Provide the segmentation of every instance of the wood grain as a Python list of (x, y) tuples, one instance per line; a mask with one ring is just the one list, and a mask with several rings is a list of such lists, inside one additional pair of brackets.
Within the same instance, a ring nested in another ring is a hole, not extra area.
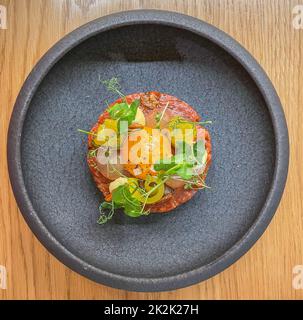
[[(303, 290), (292, 289), (292, 268), (299, 264), (303, 265), (303, 202), (302, 198), (303, 184), (303, 146), (301, 138), (303, 134), (303, 90), (303, 78), (300, 71), (303, 70), (303, 29), (297, 30), (292, 27), (292, 9), (299, 1), (283, 0), (178, 0), (87, 0), (0, 0), (0, 4), (5, 5), (8, 11), (8, 30), (0, 30), (0, 153), (0, 265), (5, 265), (8, 272), (7, 290), (0, 290), (0, 299), (192, 299), (303, 299)], [(24, 80), (38, 59), (60, 38), (82, 24), (101, 16), (118, 11), (144, 8), (153, 8), (177, 11), (200, 18), (220, 28), (232, 36), (251, 52), (267, 72), (276, 88), (284, 107), (288, 123), (291, 143), (291, 161), (287, 185), (282, 201), (275, 217), (263, 236), (251, 250), (235, 264), (220, 274), (209, 280), (198, 285), (176, 291), (159, 293), (136, 293), (113, 289), (93, 283), (70, 270), (50, 255), (34, 236), (25, 223), (16, 205), (9, 183), (6, 159), (6, 138), (10, 115), (17, 95)]]

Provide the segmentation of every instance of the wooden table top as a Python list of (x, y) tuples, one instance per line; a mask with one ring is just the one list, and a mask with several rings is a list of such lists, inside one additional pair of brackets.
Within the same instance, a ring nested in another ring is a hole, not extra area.
[[(303, 144), (301, 135), (303, 135), (303, 77), (301, 73), (303, 69), (303, 29), (294, 29), (292, 21), (294, 17), (292, 11), (298, 0), (166, 0), (0, 0), (0, 4), (7, 7), (7, 30), (0, 30), (0, 182), (0, 264), (7, 268), (7, 290), (0, 290), (0, 299), (250, 299), (303, 299), (303, 290), (293, 288), (292, 283), (294, 266), (303, 264), (303, 169)], [(55, 43), (65, 35), (79, 26), (98, 17), (124, 10), (144, 8), (178, 11), (204, 20), (223, 30), (242, 44), (257, 60), (269, 75), (279, 95), (286, 114), (289, 129), (291, 148), (291, 157), (289, 175), (283, 198), (274, 219), (262, 237), (248, 253), (225, 271), (203, 283), (175, 291), (158, 293), (137, 293), (114, 289), (97, 284), (77, 274), (66, 267), (50, 254), (33, 235), (20, 214), (10, 187), (6, 158), (6, 140), (8, 125), (14, 102), (23, 82), (39, 58)]]

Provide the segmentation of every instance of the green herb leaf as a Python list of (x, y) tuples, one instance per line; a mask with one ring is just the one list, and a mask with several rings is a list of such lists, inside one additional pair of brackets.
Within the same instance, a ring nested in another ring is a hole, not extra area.
[(129, 107), (129, 109), (127, 113), (125, 115), (123, 120), (127, 120), (129, 125), (135, 120), (137, 112), (137, 110), (140, 104), (140, 100), (138, 99), (137, 99), (133, 101)]
[(115, 189), (112, 194), (112, 201), (119, 206), (123, 208), (124, 208), (124, 213), (129, 216), (134, 217), (138, 217), (141, 215), (142, 205), (138, 200), (133, 197), (129, 190), (128, 185), (122, 185)]
[(112, 199), (115, 204), (119, 205), (123, 205), (124, 203), (124, 198), (123, 193), (124, 185), (122, 185), (115, 189), (114, 190), (112, 193)]
[(163, 160), (153, 166), (156, 171), (164, 171), (164, 175), (177, 175), (186, 180), (192, 178), (193, 174), (192, 167), (193, 167), (193, 163), (188, 163), (184, 161), (181, 164), (179, 160), (178, 162), (175, 155), (171, 159), (171, 163), (169, 164), (163, 162)]
[(176, 169), (176, 175), (180, 176), (182, 179), (187, 180), (191, 179), (193, 176), (192, 164), (186, 164), (186, 163), (182, 165), (181, 166), (177, 171)]
[(140, 103), (140, 99), (136, 99), (131, 103), (130, 108), (131, 112), (136, 115), (138, 107), (139, 107)]
[(164, 160), (160, 160), (158, 163), (154, 164), (154, 170), (157, 171), (167, 171), (175, 166), (176, 164), (173, 160), (175, 159), (170, 159), (173, 161), (170, 163), (164, 163)]
[(127, 121), (129, 125), (135, 120), (137, 112), (137, 110), (140, 104), (140, 100), (136, 98), (129, 106), (126, 102), (118, 103), (117, 103), (108, 109), (108, 111), (112, 119), (119, 120), (119, 122), (122, 121)]
[(128, 104), (123, 102), (124, 103), (117, 103), (113, 105), (113, 106), (108, 109), (109, 115), (110, 113), (111, 118), (115, 120), (123, 118), (128, 111), (129, 111), (129, 107)]
[(176, 150), (179, 150), (179, 153), (175, 155), (170, 158), (170, 163), (165, 163), (167, 159), (165, 160), (163, 159), (153, 166), (156, 171), (164, 171), (163, 175), (177, 175), (183, 179), (188, 180), (192, 179), (194, 175), (193, 168), (195, 164), (200, 163), (197, 159), (197, 155), (199, 156), (205, 152), (205, 146), (196, 143), (192, 146), (189, 145), (181, 140), (181, 145), (177, 145)]

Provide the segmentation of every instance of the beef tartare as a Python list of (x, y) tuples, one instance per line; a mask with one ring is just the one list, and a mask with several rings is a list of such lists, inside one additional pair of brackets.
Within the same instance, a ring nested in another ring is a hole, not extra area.
[(154, 91), (124, 95), (119, 91), (119, 85), (115, 79), (106, 82), (107, 86), (119, 94), (120, 98), (107, 107), (89, 132), (81, 131), (88, 134), (88, 148), (87, 161), (94, 180), (98, 188), (104, 195), (104, 202), (101, 203), (99, 223), (105, 223), (112, 217), (116, 209), (122, 209), (127, 216), (137, 217), (151, 213), (162, 213), (170, 211), (190, 200), (199, 189), (207, 188), (205, 181), (207, 173), (211, 163), (212, 152), (210, 136), (208, 130), (203, 126), (211, 122), (209, 121), (201, 122), (199, 114), (190, 105), (175, 97), (164, 93)]

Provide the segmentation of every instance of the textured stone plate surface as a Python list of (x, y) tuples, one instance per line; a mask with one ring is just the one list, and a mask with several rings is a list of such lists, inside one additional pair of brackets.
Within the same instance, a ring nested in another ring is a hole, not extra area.
[[(275, 211), (283, 191), (288, 165), (288, 136), (283, 112), (278, 98), (270, 82), (260, 67), (244, 49), (224, 33), (198, 20), (174, 13), (154, 11), (136, 11), (117, 14), (97, 20), (77, 30), (63, 39), (45, 55), (30, 75), (19, 95), (12, 117), (8, 139), (8, 158), (12, 186), (21, 211), (35, 234), (50, 251), (71, 268), (96, 281), (119, 288), (142, 291), (168, 290), (192, 284), (205, 279), (221, 271), (246, 252), (263, 232)], [(102, 226), (97, 225), (98, 205), (102, 199), (91, 178), (86, 162), (86, 138), (77, 132), (77, 128), (89, 129), (106, 106), (106, 102), (117, 98), (101, 85), (99, 79), (108, 79), (114, 76), (119, 76), (124, 93), (155, 90), (175, 95), (195, 107), (204, 119), (214, 121), (210, 128), (213, 147), (213, 161), (207, 180), (212, 189), (199, 192), (191, 201), (168, 214), (160, 214), (137, 219), (116, 215), (112, 221)]]

